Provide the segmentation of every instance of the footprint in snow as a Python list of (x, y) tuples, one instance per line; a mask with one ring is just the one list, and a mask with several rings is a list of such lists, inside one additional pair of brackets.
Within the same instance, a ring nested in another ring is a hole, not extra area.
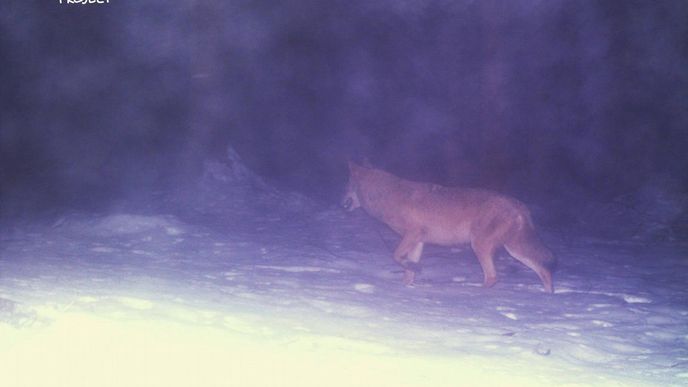
[(112, 253), (116, 251), (116, 249), (109, 247), (99, 246), (89, 249), (93, 252), (106, 253)]
[(304, 266), (279, 266), (261, 265), (257, 265), (256, 268), (260, 269), (280, 271), (288, 272), (293, 273), (316, 272), (335, 273), (340, 273), (340, 271), (336, 269), (324, 268), (320, 267)]
[(358, 283), (354, 285), (354, 289), (359, 292), (367, 294), (371, 294), (375, 292), (375, 286), (370, 284), (362, 283)]

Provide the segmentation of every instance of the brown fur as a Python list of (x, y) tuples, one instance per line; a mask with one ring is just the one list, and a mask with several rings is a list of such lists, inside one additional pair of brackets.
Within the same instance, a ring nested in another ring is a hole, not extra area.
[(494, 253), (503, 246), (508, 253), (534, 271), (540, 278), (547, 292), (553, 292), (552, 275), (555, 259), (549, 249), (545, 247), (536, 235), (530, 214), (525, 205), (516, 199), (488, 190), (448, 187), (427, 183), (404, 180), (382, 170), (360, 166), (349, 162), (350, 176), (343, 204), (348, 211), (360, 206), (372, 216), (384, 222), (403, 238), (394, 252), (394, 258), (405, 270), (405, 284), (412, 285), (424, 244), (429, 243), (445, 245), (470, 244), (481, 265), (484, 275), (484, 286), (492, 287), (498, 279), (494, 264)]

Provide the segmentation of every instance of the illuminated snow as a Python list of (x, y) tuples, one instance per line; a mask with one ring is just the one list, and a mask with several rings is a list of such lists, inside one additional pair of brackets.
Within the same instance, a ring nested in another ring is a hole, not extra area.
[(347, 213), (306, 204), (304, 199), (272, 192), (245, 196), (230, 192), (230, 177), (217, 186), (208, 183), (188, 206), (172, 198), (148, 213), (70, 214), (52, 222), (3, 228), (0, 256), (0, 386), (356, 386), (448, 386), (467, 385), (576, 386), (683, 385), (688, 378), (688, 296), (685, 284), (686, 245), (652, 246), (637, 242), (605, 241), (571, 237), (564, 244), (554, 233), (544, 235), (562, 263), (555, 277), (555, 295), (546, 294), (534, 274), (514, 260), (503, 256), (497, 260), (500, 281), (491, 289), (483, 289), (481, 268), (469, 250), (427, 247), (415, 288), (402, 286), (402, 273), (390, 256), (397, 236), (361, 212)]

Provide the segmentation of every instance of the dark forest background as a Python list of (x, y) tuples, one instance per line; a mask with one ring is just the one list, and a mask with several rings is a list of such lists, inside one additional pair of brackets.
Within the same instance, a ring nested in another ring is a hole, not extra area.
[(187, 185), (202, 173), (204, 160), (223, 160), (230, 144), (251, 168), (279, 186), (300, 191), (326, 203), (335, 203), (345, 178), (346, 157), (368, 157), (374, 164), (410, 179), (495, 188), (558, 214), (593, 201), (601, 203), (652, 187), (680, 198), (688, 192), (688, 1), (633, 1), (585, 0), (521, 1), (315, 1), (159, 1), (112, 0), (106, 5), (62, 5), (57, 1), (10, 1), (0, 4), (0, 198), (4, 215), (63, 206), (102, 206), (121, 198), (144, 199), (156, 191)]

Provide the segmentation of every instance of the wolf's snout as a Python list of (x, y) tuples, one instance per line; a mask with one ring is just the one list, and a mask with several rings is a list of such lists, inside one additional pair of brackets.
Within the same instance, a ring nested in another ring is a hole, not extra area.
[(353, 204), (353, 202), (352, 198), (347, 198), (343, 201), (342, 206), (345, 210), (350, 211)]

